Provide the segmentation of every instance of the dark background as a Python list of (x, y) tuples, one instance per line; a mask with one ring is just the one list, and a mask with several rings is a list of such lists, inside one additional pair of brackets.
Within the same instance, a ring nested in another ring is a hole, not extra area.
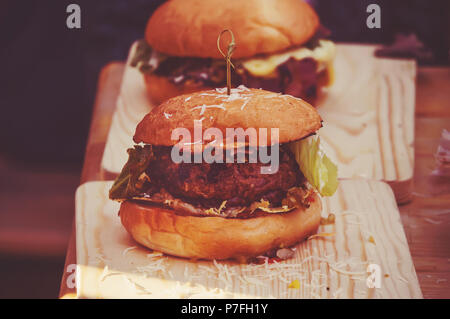
[[(0, 0), (0, 106), (2, 111), (0, 121), (0, 281), (9, 285), (0, 284), (0, 297), (56, 297), (63, 268), (65, 249), (73, 216), (73, 196), (79, 181), (98, 75), (102, 66), (113, 60), (125, 60), (131, 43), (138, 38), (142, 38), (146, 23), (153, 11), (163, 0), (81, 0), (77, 1), (53, 0)], [(386, 0), (382, 1), (350, 0), (311, 0), (325, 26), (329, 28), (334, 41), (391, 44), (398, 33), (413, 34), (431, 51), (431, 58), (420, 60), (419, 64), (436, 65), (449, 65), (449, 0)], [(44, 234), (52, 234), (37, 250), (24, 248), (27, 244), (6, 235), (36, 232), (35, 241), (43, 240), (36, 229), (42, 229)], [(66, 24), (66, 7), (70, 2), (81, 5), (81, 29), (67, 29)], [(366, 24), (366, 6), (374, 2), (381, 6), (381, 29), (367, 29)]]

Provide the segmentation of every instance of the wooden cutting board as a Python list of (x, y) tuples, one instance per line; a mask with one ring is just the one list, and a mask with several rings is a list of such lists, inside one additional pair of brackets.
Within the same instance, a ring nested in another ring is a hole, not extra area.
[[(78, 298), (274, 298), (422, 298), (422, 296), (395, 200), (391, 188), (384, 182), (360, 180), (343, 180), (333, 198), (323, 198), (323, 218), (335, 213), (335, 224), (320, 226), (319, 233), (334, 233), (334, 236), (313, 238), (296, 246), (295, 257), (284, 262), (256, 265), (242, 265), (230, 262), (197, 262), (158, 254), (138, 245), (128, 234), (121, 225), (118, 214), (119, 204), (108, 199), (107, 194), (112, 182), (90, 182), (79, 187), (76, 194), (76, 240), (77, 262), (76, 282)], [(379, 265), (373, 276), (378, 277), (379, 288), (368, 288), (368, 265)], [(288, 287), (294, 280), (299, 280), (299, 289)]]
[[(335, 80), (333, 85), (324, 91), (317, 105), (325, 126), (319, 131), (326, 151), (339, 166), (339, 178), (363, 178), (387, 181), (392, 186), (398, 202), (404, 202), (409, 199), (414, 163), (414, 129), (415, 83), (416, 66), (414, 60), (402, 60), (380, 59), (373, 56), (375, 46), (338, 44), (335, 62)], [(102, 168), (108, 172), (118, 173), (127, 159), (126, 149), (133, 145), (132, 138), (137, 124), (153, 106), (147, 99), (143, 77), (138, 70), (128, 65), (135, 48), (133, 44), (125, 70), (121, 89), (102, 160)]]

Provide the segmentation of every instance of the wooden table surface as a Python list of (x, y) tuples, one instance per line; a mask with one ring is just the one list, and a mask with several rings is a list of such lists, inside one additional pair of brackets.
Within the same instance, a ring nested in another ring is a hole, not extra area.
[[(450, 68), (419, 68), (417, 78), (415, 137), (415, 165), (413, 199), (410, 203), (400, 206), (400, 211), (408, 242), (423, 294), (425, 298), (450, 298), (450, 180), (436, 180), (430, 174), (436, 166), (434, 157), (441, 133), (444, 128), (450, 130)], [(101, 162), (106, 139), (115, 107), (117, 98), (124, 69), (124, 63), (118, 62), (113, 62), (103, 68), (99, 77), (98, 89), (96, 98), (80, 184), (90, 181), (101, 180), (110, 180), (114, 177), (101, 170)], [(67, 284), (73, 281), (73, 271), (70, 265), (76, 264), (75, 232), (74, 225), (68, 247), (65, 266), (61, 282), (60, 293), (61, 298), (76, 298), (76, 291)]]

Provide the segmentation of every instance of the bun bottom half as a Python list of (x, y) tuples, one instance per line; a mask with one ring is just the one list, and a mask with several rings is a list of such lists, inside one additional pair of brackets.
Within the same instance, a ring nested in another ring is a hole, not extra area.
[(216, 260), (231, 259), (241, 260), (262, 255), (270, 250), (282, 247), (289, 247), (305, 239), (312, 234), (316, 232), (319, 227), (322, 207), (320, 197), (315, 193), (314, 199), (309, 208), (299, 209), (286, 213), (265, 215), (257, 217), (245, 219), (214, 217), (204, 217), (188, 215), (176, 215), (173, 210), (128, 201), (122, 202), (119, 214), (124, 227), (137, 242), (151, 249), (175, 256), (196, 259)]

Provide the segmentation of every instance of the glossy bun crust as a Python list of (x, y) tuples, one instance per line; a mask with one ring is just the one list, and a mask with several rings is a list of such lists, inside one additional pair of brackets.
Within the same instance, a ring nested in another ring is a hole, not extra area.
[[(219, 34), (225, 29), (231, 29), (235, 35), (237, 46), (232, 58), (245, 58), (260, 54), (272, 53), (305, 43), (313, 36), (319, 25), (319, 18), (310, 5), (301, 0), (171, 0), (160, 6), (151, 17), (146, 28), (146, 40), (155, 49), (163, 53), (174, 56), (178, 56), (222, 58), (217, 48), (216, 42)], [(222, 48), (229, 42), (229, 36), (224, 34)]]
[[(316, 132), (321, 126), (322, 120), (316, 109), (302, 99), (263, 90), (240, 87), (232, 89), (230, 97), (226, 93), (226, 88), (213, 90), (202, 91), (175, 97), (152, 109), (137, 126), (134, 138), (135, 143), (145, 143), (154, 145), (171, 146), (177, 144), (180, 140), (171, 140), (172, 132), (177, 128), (187, 128), (194, 137), (194, 120), (201, 120), (203, 133), (208, 128), (219, 128), (225, 138), (227, 128), (241, 128), (245, 130), (249, 128), (266, 128), (270, 139), (270, 129), (279, 128), (279, 144), (297, 140)], [(255, 146), (265, 146), (263, 145), (251, 145)]]
[(196, 259), (238, 259), (258, 256), (278, 247), (289, 247), (303, 240), (317, 231), (320, 222), (321, 204), (320, 198), (316, 193), (314, 199), (309, 208), (295, 210), (287, 213), (275, 214), (269, 214), (258, 217), (245, 219), (214, 217), (202, 217), (187, 215), (178, 215), (172, 210), (152, 206), (129, 201), (122, 202), (119, 213), (121, 221), (125, 228), (137, 242), (147, 247), (170, 255)]

